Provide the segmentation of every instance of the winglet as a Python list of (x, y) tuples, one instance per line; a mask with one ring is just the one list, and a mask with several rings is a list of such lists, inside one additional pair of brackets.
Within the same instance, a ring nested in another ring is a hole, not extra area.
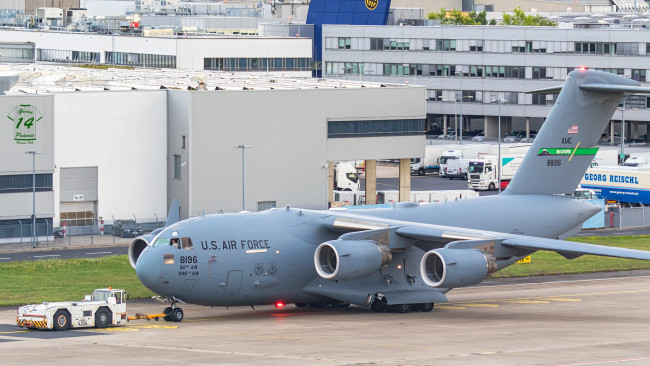
[(169, 214), (168, 214), (166, 222), (165, 227), (167, 227), (174, 224), (179, 221), (179, 206), (178, 202), (175, 198), (171, 203)]

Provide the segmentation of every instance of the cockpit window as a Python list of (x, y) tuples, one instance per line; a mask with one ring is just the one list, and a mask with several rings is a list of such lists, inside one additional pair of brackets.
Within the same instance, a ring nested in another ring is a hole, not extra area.
[(92, 299), (95, 301), (107, 301), (108, 297), (110, 296), (110, 292), (109, 291), (95, 290), (92, 294)]
[(170, 244), (170, 245), (175, 247), (179, 249), (180, 249), (180, 239), (178, 238), (172, 238)]
[(182, 249), (189, 250), (190, 250), (194, 249), (193, 244), (190, 237), (184, 237), (181, 239), (182, 243)]
[(169, 245), (170, 241), (170, 239), (166, 238), (159, 238), (154, 241), (153, 246), (164, 246)]

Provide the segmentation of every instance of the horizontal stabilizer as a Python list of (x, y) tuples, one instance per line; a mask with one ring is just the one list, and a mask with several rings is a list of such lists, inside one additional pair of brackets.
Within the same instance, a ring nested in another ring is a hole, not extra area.
[(644, 87), (622, 85), (608, 84), (588, 84), (583, 84), (578, 87), (583, 90), (595, 92), (612, 93), (640, 94), (650, 94), (650, 88)]
[(567, 258), (571, 259), (584, 254), (624, 258), (644, 260), (650, 260), (650, 252), (638, 250), (574, 242), (550, 239), (521, 236), (522, 237), (510, 238), (503, 241), (502, 245), (519, 249), (553, 251), (557, 252)]
[(531, 94), (555, 94), (560, 92), (563, 87), (563, 85), (559, 86), (557, 86), (544, 88), (527, 91), (526, 92), (526, 93)]

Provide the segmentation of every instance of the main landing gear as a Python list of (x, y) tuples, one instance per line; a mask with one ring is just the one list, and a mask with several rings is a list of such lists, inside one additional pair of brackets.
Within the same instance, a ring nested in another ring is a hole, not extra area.
[(428, 312), (432, 311), (434, 307), (434, 303), (428, 303), (406, 304), (399, 304), (387, 305), (385, 298), (380, 299), (376, 299), (371, 306), (371, 310), (374, 312), (382, 312), (386, 311), (392, 313), (407, 313), (413, 311), (417, 311)]
[(163, 310), (163, 319), (169, 322), (173, 321), (174, 322), (181, 322), (184, 318), (184, 313), (182, 309), (177, 305), (180, 303), (186, 303), (181, 300), (174, 297), (153, 297), (158, 301), (165, 303), (171, 303), (171, 306), (167, 307)]

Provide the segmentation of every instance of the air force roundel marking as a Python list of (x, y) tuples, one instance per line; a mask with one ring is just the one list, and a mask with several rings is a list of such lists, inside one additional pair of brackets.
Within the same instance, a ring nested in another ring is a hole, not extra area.
[(368, 9), (372, 11), (373, 10), (375, 10), (378, 4), (378, 0), (365, 0), (365, 4)]

